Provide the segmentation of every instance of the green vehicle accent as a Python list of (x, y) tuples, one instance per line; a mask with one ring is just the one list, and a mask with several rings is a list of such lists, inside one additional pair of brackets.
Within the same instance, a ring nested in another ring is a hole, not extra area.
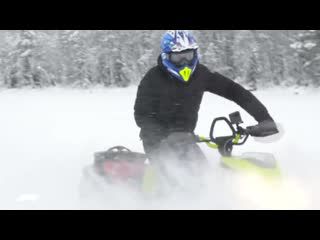
[(155, 192), (156, 190), (156, 174), (152, 166), (150, 165), (148, 165), (145, 170), (145, 173), (143, 179), (143, 187), (142, 185), (143, 191), (144, 193), (151, 194)]
[(248, 159), (233, 157), (222, 157), (221, 160), (224, 166), (231, 169), (241, 172), (248, 173), (254, 173), (259, 175), (268, 179), (277, 179), (281, 177), (281, 172), (279, 167), (277, 166), (272, 166), (268, 167), (264, 166), (259, 166), (259, 164), (253, 162), (252, 160)]

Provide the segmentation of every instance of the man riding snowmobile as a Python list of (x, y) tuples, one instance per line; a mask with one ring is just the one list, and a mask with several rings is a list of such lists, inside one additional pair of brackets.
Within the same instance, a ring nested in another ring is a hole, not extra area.
[(170, 30), (165, 33), (161, 43), (161, 54), (158, 59), (158, 64), (150, 69), (143, 78), (138, 88), (134, 109), (134, 115), (137, 126), (141, 128), (140, 136), (143, 142), (144, 150), (150, 161), (157, 162), (162, 153), (167, 153), (169, 149), (173, 150), (182, 149), (178, 156), (185, 159), (191, 155), (186, 154), (187, 150), (192, 148), (197, 159), (205, 159), (204, 155), (193, 139), (195, 138), (194, 132), (198, 119), (198, 114), (204, 93), (209, 92), (225, 98), (234, 102), (248, 112), (258, 123), (258, 125), (251, 127), (251, 136), (259, 136), (259, 129), (261, 125), (267, 126), (273, 132), (277, 131), (276, 125), (266, 108), (252, 93), (230, 79), (217, 72), (212, 72), (205, 66), (199, 62), (198, 49), (199, 47), (195, 39), (190, 32), (183, 30)]

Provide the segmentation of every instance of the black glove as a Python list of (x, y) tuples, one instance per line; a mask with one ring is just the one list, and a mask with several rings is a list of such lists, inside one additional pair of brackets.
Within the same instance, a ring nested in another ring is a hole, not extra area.
[(256, 137), (265, 137), (270, 136), (276, 134), (280, 133), (279, 132), (278, 130), (275, 122), (271, 120), (267, 120), (262, 122), (257, 125), (248, 127), (247, 130), (247, 131), (251, 136)]

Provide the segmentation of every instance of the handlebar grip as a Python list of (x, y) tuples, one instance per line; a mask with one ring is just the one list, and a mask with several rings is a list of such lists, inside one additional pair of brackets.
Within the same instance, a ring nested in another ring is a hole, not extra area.
[(279, 133), (279, 129), (278, 131), (276, 124), (273, 122), (267, 121), (269, 122), (263, 122), (255, 126), (248, 127), (246, 130), (246, 131), (250, 136), (257, 137), (265, 137), (277, 134)]
[(255, 137), (266, 137), (274, 135), (279, 133), (279, 131), (277, 130), (272, 130), (268, 131), (265, 131), (261, 133), (257, 136)]

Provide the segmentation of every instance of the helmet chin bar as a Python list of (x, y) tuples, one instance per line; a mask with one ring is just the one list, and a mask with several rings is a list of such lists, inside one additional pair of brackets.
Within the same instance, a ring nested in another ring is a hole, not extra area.
[(182, 65), (181, 67), (177, 66), (170, 61), (169, 53), (162, 53), (161, 55), (162, 63), (167, 70), (171, 74), (178, 80), (181, 82), (186, 83), (188, 83), (189, 82), (191, 77), (195, 70), (198, 63), (198, 61), (197, 54), (195, 57), (192, 63)]
[(185, 82), (188, 82), (190, 79), (190, 77), (192, 73), (192, 69), (188, 67), (186, 67), (179, 72), (179, 73), (181, 77), (182, 77)]

